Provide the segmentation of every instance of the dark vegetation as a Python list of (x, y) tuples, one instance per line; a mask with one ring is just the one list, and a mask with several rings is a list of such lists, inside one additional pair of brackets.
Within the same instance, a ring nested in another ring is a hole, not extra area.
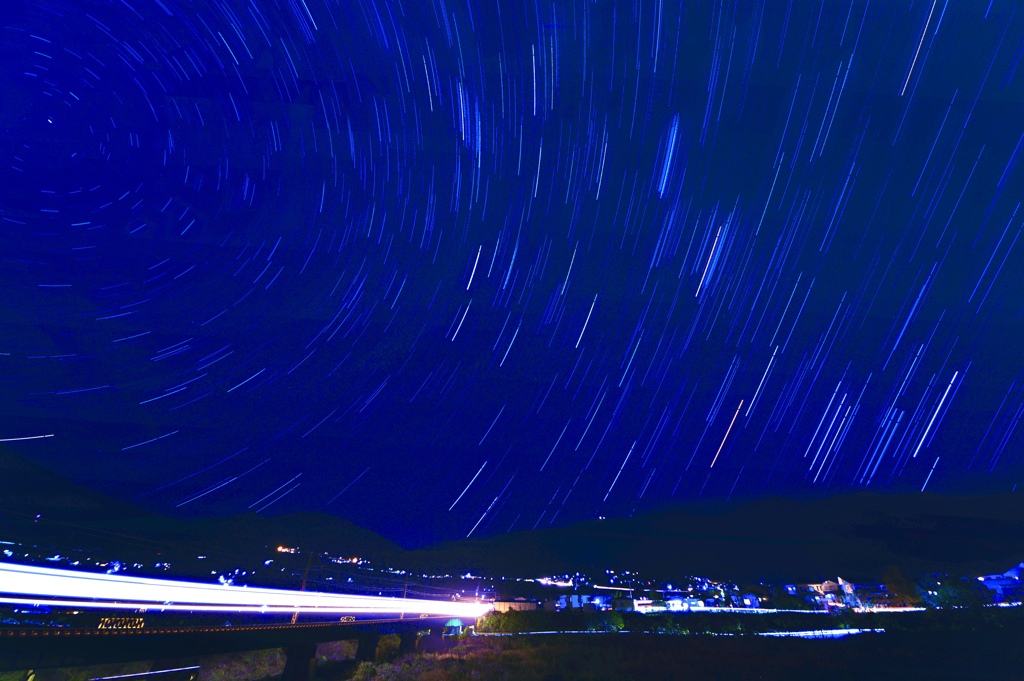
[[(196, 681), (273, 681), (281, 676), (286, 660), (285, 650), (272, 649), (206, 656), (188, 662), (192, 664), (198, 663)], [(32, 681), (88, 681), (92, 679), (140, 674), (150, 671), (152, 664), (148, 661), (126, 663), (32, 670)], [(355, 640), (319, 644), (317, 652), (318, 668), (326, 678), (340, 678), (350, 674), (357, 668), (353, 660), (356, 650)], [(382, 637), (378, 652), (378, 658), (381, 662), (394, 660), (397, 656), (397, 641), (388, 640), (395, 637)], [(24, 671), (0, 672), (0, 681), (26, 681), (28, 672)], [(188, 673), (177, 672), (155, 677), (181, 681), (188, 678)]]
[[(814, 679), (1020, 679), (1024, 664), (1024, 647), (1019, 646), (1020, 632), (907, 632), (864, 634), (838, 640), (775, 639), (764, 637), (691, 636), (685, 637), (632, 634), (609, 634), (490, 638), (475, 638), (445, 652), (400, 658), (390, 662), (363, 663), (352, 677), (361, 681), (529, 681), (668, 680), (755, 679), (786, 681)], [(329, 681), (339, 678), (324, 670), (317, 679)]]
[(492, 613), (478, 620), (475, 630), (480, 633), (521, 633), (551, 631), (622, 632), (662, 634), (733, 635), (785, 631), (807, 631), (831, 629), (883, 629), (887, 632), (933, 632), (937, 631), (984, 632), (1017, 632), (1024, 643), (1024, 608), (965, 607), (945, 610), (928, 609), (914, 612), (841, 613), (832, 615), (815, 613), (784, 612), (760, 614), (719, 612), (711, 613), (665, 613), (648, 615), (630, 612), (588, 612), (584, 611), (550, 612), (545, 611)]
[[(830, 679), (1023, 679), (1024, 671), (1024, 613), (1020, 609), (962, 608), (944, 611), (834, 616), (793, 613), (770, 615), (734, 615), (726, 613), (648, 616), (632, 613), (546, 613), (542, 612), (494, 614), (477, 623), (477, 631), (543, 631), (554, 625), (594, 633), (524, 636), (466, 637), (444, 650), (397, 658), (378, 650), (377, 661), (360, 665), (351, 677), (360, 681), (507, 681), (512, 680), (569, 681), (686, 679), (690, 681), (751, 678), (774, 680)], [(812, 640), (749, 635), (760, 631), (822, 629), (827, 628), (886, 628), (886, 634), (865, 633), (841, 639)], [(350, 671), (335, 673), (324, 667), (318, 678), (327, 681), (347, 677)], [(621, 633), (627, 628), (636, 633)]]
[[(477, 623), (478, 631), (536, 631), (555, 625), (595, 633), (576, 635), (424, 637), (419, 640), (416, 654), (398, 655), (398, 636), (381, 636), (374, 661), (356, 665), (354, 641), (322, 644), (318, 651), (317, 681), (545, 681), (664, 680), (759, 679), (777, 681), (929, 678), (933, 679), (1018, 680), (1024, 678), (1024, 609), (964, 608), (955, 610), (844, 616), (785, 613), (766, 615), (715, 613), (649, 616), (634, 613), (596, 612), (548, 613), (542, 612), (494, 614)], [(276, 681), (284, 665), (282, 650), (272, 650), (204, 658), (197, 681)], [(885, 627), (885, 634), (860, 634), (837, 640), (811, 640), (750, 635), (763, 630)], [(91, 678), (145, 671), (145, 664), (37, 671), (35, 681), (85, 681)], [(0, 674), (0, 681), (25, 681), (24, 672)]]

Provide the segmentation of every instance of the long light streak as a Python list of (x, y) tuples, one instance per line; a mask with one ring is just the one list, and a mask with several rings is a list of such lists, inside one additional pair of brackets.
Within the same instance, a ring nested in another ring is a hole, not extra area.
[[(91, 600), (63, 599), (48, 599), (0, 596), (0, 604), (38, 606), (42, 604), (52, 607), (80, 609), (119, 610), (131, 611), (140, 610), (179, 612), (224, 613), (291, 614), (297, 611), (304, 614), (336, 615), (341, 614), (416, 614), (415, 610), (399, 609), (366, 611), (342, 607), (320, 607), (316, 608), (279, 606), (234, 606), (183, 604), (156, 604), (144, 601), (99, 602)], [(426, 616), (447, 617), (458, 616), (475, 618), (482, 615), (450, 612), (439, 612), (435, 613), (421, 613)], [(488, 612), (491, 608), (490, 604), (463, 603), (460, 605), (485, 607)]]
[(471, 304), (472, 300), (470, 300), (466, 307), (458, 326), (455, 331), (451, 339), (453, 343), (454, 342), (464, 322)]
[(913, 60), (900, 93), (901, 98), (903, 96), (908, 85), (912, 74), (929, 25), (937, 2), (937, 0), (933, 0), (932, 6), (926, 21), (926, 23), (917, 47), (915, 53)]
[(762, 387), (774, 360), (778, 349), (777, 345), (773, 351), (772, 356), (755, 392), (750, 405), (745, 413), (745, 417), (749, 416), (751, 410), (756, 402)]
[(721, 232), (721, 226), (716, 234), (715, 240), (709, 253), (709, 257), (704, 270), (702, 276), (695, 293), (695, 297), (699, 297), (700, 292), (713, 258)]
[(741, 400), (720, 445), (711, 463), (709, 468), (713, 468), (716, 462), (718, 457), (721, 452), (734, 424), (737, 417), (742, 407), (744, 400)]
[(450, 507), (449, 510), (450, 511), (454, 508), (472, 485), (486, 466), (489, 461), (485, 461), (478, 471), (473, 477), (469, 483), (460, 495), (456, 499)]
[(565, 279), (561, 288), (560, 295), (564, 295), (565, 291), (574, 262), (576, 254), (578, 247), (578, 241), (575, 248), (571, 259), (569, 267), (567, 271)]
[(466, 289), (468, 291), (472, 283), (482, 250), (482, 245), (478, 246), (478, 250), (471, 273)]
[(916, 448), (911, 458), (916, 458), (929, 433), (936, 418), (940, 412), (951, 388), (958, 375), (959, 371), (956, 371), (950, 381), (936, 409), (923, 434), (921, 439)]
[(97, 677), (90, 680), (92, 681), (109, 681), (116, 679), (148, 677), (163, 674), (184, 671), (197, 670), (201, 668), (198, 664), (193, 666), (181, 667), (170, 669), (163, 669), (155, 671), (150, 671), (130, 674), (126, 674), (104, 677)]
[(371, 614), (376, 613), (414, 613), (443, 616), (479, 617), (490, 609), (489, 604), (381, 597), (197, 583), (130, 576), (86, 573), (50, 568), (9, 564), (0, 564), (0, 589), (5, 595), (0, 597), (0, 603), (47, 603), (72, 607), (108, 609), (126, 609), (149, 608), (184, 611), (283, 612)]
[(612, 482), (605, 496), (604, 497), (603, 501), (607, 501), (610, 494), (618, 480), (625, 466), (634, 450), (636, 444), (635, 440), (631, 448), (619, 470)]
[(927, 485), (930, 480), (940, 458), (941, 457), (937, 457), (927, 476), (921, 489), (922, 494), (927, 486)]
[(598, 296), (595, 294), (594, 300), (593, 300), (591, 305), (586, 319), (582, 329), (576, 343), (575, 348), (579, 349), (578, 348), (588, 324), (592, 314)]
[(517, 337), (518, 333), (521, 327), (521, 322), (520, 325), (515, 331), (507, 349), (500, 363), (499, 362), (499, 367), (502, 367)]

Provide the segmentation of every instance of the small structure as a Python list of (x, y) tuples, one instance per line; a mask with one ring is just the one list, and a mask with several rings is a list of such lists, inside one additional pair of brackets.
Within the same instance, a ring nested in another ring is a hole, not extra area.
[(630, 598), (613, 598), (611, 601), (612, 609), (616, 611), (625, 612), (629, 612), (634, 611), (635, 607), (634, 599)]
[(498, 600), (494, 601), (494, 612), (523, 611), (534, 611), (538, 609), (537, 602), (528, 600), (522, 597), (511, 600)]
[(634, 610), (637, 612), (646, 614), (658, 612), (662, 612), (668, 609), (667, 605), (664, 601), (647, 598), (642, 599), (634, 599)]
[(462, 634), (464, 624), (461, 619), (453, 618), (446, 621), (443, 628), (442, 636), (458, 636)]

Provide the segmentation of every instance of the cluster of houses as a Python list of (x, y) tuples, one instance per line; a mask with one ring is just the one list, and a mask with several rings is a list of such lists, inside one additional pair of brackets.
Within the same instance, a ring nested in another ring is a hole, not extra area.
[[(499, 612), (544, 610), (553, 612), (569, 610), (638, 612), (643, 613), (712, 611), (724, 609), (745, 610), (784, 609), (781, 603), (766, 602), (763, 596), (740, 590), (736, 585), (707, 583), (700, 589), (643, 591), (637, 596), (631, 588), (594, 587), (587, 593), (562, 594), (546, 600), (519, 598), (494, 601), (494, 611)], [(906, 604), (889, 592), (883, 584), (854, 583), (838, 578), (817, 583), (788, 584), (781, 588), (790, 599), (793, 609), (827, 611), (843, 609), (896, 609)], [(978, 582), (986, 588), (993, 604), (1024, 603), (1024, 562), (1003, 573), (976, 577)], [(602, 588), (609, 592), (600, 593)]]
[(644, 613), (665, 612), (680, 612), (729, 608), (756, 609), (761, 608), (761, 599), (752, 593), (739, 594), (738, 592), (709, 598), (702, 598), (680, 594), (671, 594), (666, 597), (616, 595), (612, 596), (599, 594), (568, 594), (542, 601), (520, 598), (509, 600), (496, 600), (493, 605), (496, 612), (542, 610), (552, 612), (568, 610), (637, 612)]

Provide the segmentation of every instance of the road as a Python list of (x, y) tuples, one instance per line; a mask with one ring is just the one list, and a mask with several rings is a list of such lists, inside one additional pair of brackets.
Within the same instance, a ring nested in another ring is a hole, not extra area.
[(478, 618), (491, 609), (490, 604), (473, 601), (445, 601), (421, 599), (406, 599), (308, 591), (297, 591), (158, 579), (114, 574), (99, 574), (33, 566), (0, 563), (0, 603), (25, 606), (42, 605), (65, 608), (115, 610), (153, 610), (216, 613), (314, 613), (324, 615), (384, 615), (397, 614)]

